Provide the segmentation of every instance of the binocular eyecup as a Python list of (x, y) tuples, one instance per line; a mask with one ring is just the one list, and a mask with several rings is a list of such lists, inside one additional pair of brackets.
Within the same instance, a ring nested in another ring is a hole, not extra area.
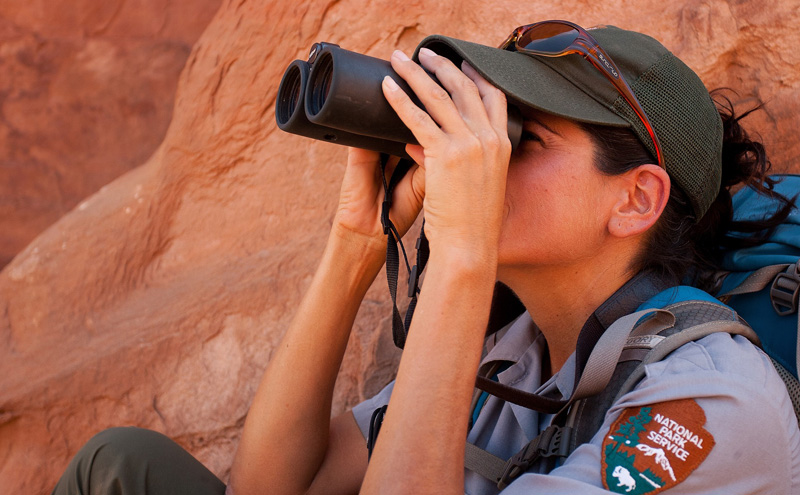
[[(283, 131), (323, 141), (381, 152), (406, 158), (405, 145), (418, 143), (412, 133), (399, 118), (384, 96), (381, 85), (385, 76), (391, 76), (420, 108), (424, 108), (405, 81), (396, 74), (387, 61), (343, 49), (333, 43), (315, 43), (308, 61), (296, 60), (287, 67), (280, 84), (276, 101), (275, 114), (278, 127)], [(508, 133), (513, 148), (519, 143), (522, 131), (522, 115), (517, 107), (509, 105)]]

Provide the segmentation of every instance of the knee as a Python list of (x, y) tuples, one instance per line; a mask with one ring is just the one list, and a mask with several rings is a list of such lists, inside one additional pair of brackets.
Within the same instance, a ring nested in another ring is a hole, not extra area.
[(99, 432), (86, 443), (76, 454), (66, 469), (53, 493), (57, 494), (90, 493), (89, 487), (110, 486), (122, 478), (136, 476), (141, 466), (147, 464), (147, 458), (158, 455), (164, 445), (171, 442), (167, 437), (154, 431), (133, 427), (116, 427)]
[(172, 444), (172, 440), (162, 434), (155, 431), (137, 427), (114, 427), (99, 432), (89, 440), (82, 450), (88, 450), (95, 455), (111, 455), (115, 457), (134, 455), (150, 452), (157, 452), (160, 445)]

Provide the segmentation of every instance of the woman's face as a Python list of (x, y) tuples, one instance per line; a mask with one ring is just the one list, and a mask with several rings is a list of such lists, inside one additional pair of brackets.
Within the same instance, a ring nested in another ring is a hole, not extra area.
[(621, 196), (614, 178), (603, 174), (594, 167), (594, 146), (590, 136), (572, 121), (543, 113), (530, 111), (526, 113), (522, 141), (512, 155), (509, 167), (503, 226), (500, 239), (498, 275), (502, 281), (506, 271), (549, 266), (565, 268), (577, 263), (584, 263), (600, 253), (604, 243), (609, 240), (607, 227), (611, 209)]

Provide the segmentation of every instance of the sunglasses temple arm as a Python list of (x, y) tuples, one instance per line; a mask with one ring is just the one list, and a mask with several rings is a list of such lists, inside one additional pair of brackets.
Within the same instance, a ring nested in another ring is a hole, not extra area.
[[(653, 143), (658, 163), (658, 165), (664, 168), (663, 158), (660, 143), (649, 120), (635, 95), (625, 79), (621, 75), (620, 71), (607, 54), (596, 44), (588, 45), (580, 43), (585, 50), (583, 54), (585, 58), (598, 68), (617, 89), (635, 113), (646, 129)], [(612, 69), (617, 74), (616, 78), (612, 73)]]

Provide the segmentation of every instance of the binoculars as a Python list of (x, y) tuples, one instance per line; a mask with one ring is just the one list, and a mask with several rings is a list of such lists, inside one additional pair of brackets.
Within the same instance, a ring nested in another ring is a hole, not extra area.
[[(425, 109), (408, 85), (393, 71), (390, 62), (343, 49), (332, 43), (314, 43), (307, 61), (295, 60), (287, 68), (280, 83), (276, 100), (275, 112), (277, 125), (281, 130), (323, 141), (376, 151), (406, 158), (405, 144), (418, 144), (412, 133), (400, 119), (383, 95), (381, 84), (385, 76), (391, 76), (421, 109)], [(522, 131), (522, 115), (517, 107), (509, 105), (508, 133), (513, 148), (519, 143)]]

